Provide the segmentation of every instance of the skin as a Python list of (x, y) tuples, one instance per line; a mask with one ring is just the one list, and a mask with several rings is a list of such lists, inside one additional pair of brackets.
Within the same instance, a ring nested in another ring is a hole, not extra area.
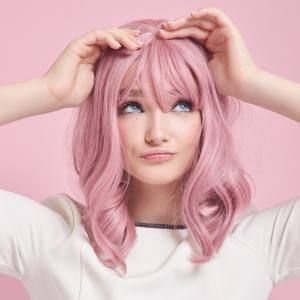
[[(118, 123), (120, 134), (126, 153), (126, 170), (131, 176), (130, 184), (126, 194), (132, 219), (135, 221), (147, 223), (170, 223), (169, 216), (173, 200), (172, 195), (171, 183), (178, 182), (180, 185), (180, 178), (188, 169), (191, 165), (193, 157), (198, 145), (202, 129), (200, 112), (191, 108), (187, 103), (179, 104), (171, 104), (170, 109), (166, 112), (161, 111), (158, 105), (153, 101), (149, 101), (144, 97), (138, 97), (139, 106), (131, 105), (123, 108), (123, 112), (118, 115)], [(174, 157), (170, 160), (153, 164), (139, 156), (146, 151), (164, 147), (176, 152)], [(125, 87), (127, 83), (127, 76), (121, 84), (121, 88)], [(135, 84), (132, 88), (139, 89)]]
[(94, 74), (95, 64), (101, 55), (102, 51), (109, 47), (113, 49), (118, 49), (122, 46), (133, 51), (143, 46), (142, 42), (135, 38), (140, 34), (135, 30), (127, 28), (106, 27), (102, 29), (89, 32), (78, 38), (70, 42), (69, 44), (48, 71), (42, 78), (45, 82), (51, 94), (62, 103), (63, 107), (75, 107), (81, 104), (92, 90), (94, 83), (95, 76)]
[[(221, 94), (233, 96), (240, 100), (271, 110), (300, 123), (300, 84), (258, 68), (253, 61), (241, 36), (235, 24), (219, 9), (212, 7), (205, 7), (198, 10), (191, 16), (185, 16), (174, 21), (173, 25), (163, 25), (165, 32), (157, 34), (161, 38), (169, 39), (174, 38), (190, 37), (202, 44), (212, 53), (212, 59), (207, 63), (217, 89)], [(169, 193), (166, 187), (171, 180), (176, 180), (183, 171), (189, 159), (181, 157), (183, 153), (190, 157), (187, 146), (190, 142), (190, 138), (185, 138), (181, 128), (185, 128), (200, 119), (183, 112), (168, 112), (164, 114), (155, 107), (145, 106), (145, 113), (137, 112), (120, 119), (119, 123), (123, 138), (129, 139), (126, 143), (129, 156), (128, 166), (131, 166), (139, 184), (132, 185), (132, 205), (136, 219), (140, 221), (155, 222), (165, 222), (168, 214)], [(68, 107), (75, 107), (80, 105), (92, 90), (94, 82), (94, 65), (106, 47), (117, 49), (123, 46), (133, 51), (144, 45), (138, 44), (138, 33), (131, 29), (108, 27), (103, 29), (96, 29), (72, 41), (45, 74), (31, 80), (14, 84), (0, 86), (0, 125), (8, 123), (19, 119)], [(137, 158), (138, 153), (148, 149), (151, 138), (155, 145), (167, 145), (179, 152), (178, 157), (174, 158), (172, 162), (162, 164), (151, 168)], [(176, 126), (177, 132), (170, 129), (175, 120), (180, 122), (181, 126)], [(201, 126), (197, 126), (199, 132), (194, 132), (188, 137), (197, 136), (201, 133)], [(154, 185), (158, 183), (156, 178), (163, 179), (164, 186)], [(135, 138), (129, 135), (130, 130), (137, 133)], [(168, 178), (163, 174), (168, 168), (170, 174)], [(159, 199), (158, 190), (163, 196)], [(138, 199), (138, 194), (143, 196)]]
[(166, 23), (162, 24), (163, 32), (158, 35), (165, 39), (191, 37), (207, 48), (212, 53), (212, 58), (207, 64), (217, 89), (221, 94), (232, 96), (242, 101), (264, 108), (282, 115), (295, 121), (300, 123), (300, 84), (274, 74), (260, 68), (254, 63), (239, 31), (237, 27), (234, 23), (224, 12), (217, 8), (213, 7), (204, 7), (192, 13), (191, 15), (182, 17), (171, 21), (171, 25)]
[(253, 61), (243, 40), (235, 24), (221, 10), (211, 7), (207, 7), (196, 11), (191, 15), (167, 22), (162, 24), (163, 31), (159, 32), (159, 36), (164, 39), (190, 37), (206, 47), (212, 54), (212, 58), (208, 63), (208, 67), (218, 91), (224, 95), (234, 95), (240, 87), (257, 73), (258, 68)]
[[(193, 38), (203, 45), (211, 52), (212, 56), (208, 66), (217, 89), (221, 94), (233, 96), (242, 100), (274, 111), (300, 122), (300, 85), (265, 71), (259, 69), (252, 59), (237, 27), (221, 10), (213, 7), (207, 7), (196, 11), (190, 15), (162, 24), (163, 30), (158, 33), (160, 38), (167, 39), (189, 37)], [(181, 115), (177, 118), (172, 112), (165, 115), (158, 110), (148, 109), (146, 114), (131, 115), (120, 121), (120, 127), (130, 155), (130, 163), (133, 168), (132, 174), (137, 179), (133, 181), (130, 192), (135, 220), (154, 223), (167, 223), (169, 208), (171, 201), (166, 183), (176, 179), (182, 172), (184, 166), (187, 162), (182, 156), (193, 156), (187, 147), (195, 137), (199, 137), (192, 125), (196, 120), (190, 115), (186, 118)], [(158, 146), (162, 145), (163, 138), (165, 138), (166, 145), (170, 144), (182, 150), (181, 154), (169, 164), (165, 163), (152, 168), (134, 157), (134, 153), (147, 145), (147, 138), (155, 140)], [(171, 125), (175, 126), (176, 131), (172, 131)], [(190, 127), (190, 131), (186, 131), (186, 126)]]
[[(191, 114), (169, 112), (165, 114), (156, 107), (148, 106), (144, 108), (145, 113), (138, 112), (119, 117), (119, 128), (129, 159), (127, 163), (131, 169), (132, 180), (127, 195), (132, 216), (135, 221), (150, 223), (169, 223), (170, 207), (172, 203), (170, 185), (180, 177), (187, 168), (199, 141), (201, 130), (201, 121), (198, 111)], [(192, 37), (199, 42), (204, 43), (207, 48), (214, 53), (213, 59), (208, 64), (218, 89), (224, 94), (231, 94), (242, 81), (246, 81), (257, 69), (246, 49), (234, 24), (223, 13), (211, 11), (211, 14), (197, 12), (194, 16), (184, 17), (162, 26), (165, 30), (158, 33), (160, 38), (167, 39), (185, 37)], [(152, 165), (138, 157), (142, 151), (151, 148), (163, 147), (178, 150), (179, 154), (172, 160), (160, 164)], [(148, 140), (154, 141), (151, 145)], [(231, 47), (230, 52), (227, 47)], [(243, 74), (243, 78), (239, 75)]]

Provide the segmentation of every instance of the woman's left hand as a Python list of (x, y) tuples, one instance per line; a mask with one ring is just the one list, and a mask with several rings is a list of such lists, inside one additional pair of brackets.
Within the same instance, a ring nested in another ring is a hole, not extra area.
[(233, 96), (238, 98), (247, 83), (258, 73), (259, 69), (253, 61), (243, 40), (242, 37), (234, 23), (220, 9), (212, 7), (206, 7), (196, 11), (189, 16), (180, 18), (173, 21), (169, 26), (168, 22), (162, 24), (162, 28), (166, 31), (157, 34), (162, 38), (168, 39), (189, 37), (193, 38), (205, 46), (212, 55), (212, 57), (208, 63), (208, 66), (216, 87), (220, 94)]

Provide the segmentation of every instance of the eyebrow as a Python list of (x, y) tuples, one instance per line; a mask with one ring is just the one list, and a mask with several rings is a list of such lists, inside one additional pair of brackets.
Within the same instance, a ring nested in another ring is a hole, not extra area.
[[(136, 97), (143, 96), (143, 94), (141, 90), (139, 89), (132, 89), (129, 94), (129, 96)], [(122, 94), (125, 90), (126, 89), (120, 89), (120, 91)], [(172, 90), (171, 93), (175, 93), (177, 92), (176, 90)]]

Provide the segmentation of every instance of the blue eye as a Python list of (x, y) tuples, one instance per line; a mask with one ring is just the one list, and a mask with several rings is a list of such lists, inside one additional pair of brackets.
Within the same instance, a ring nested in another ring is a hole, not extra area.
[[(124, 112), (124, 110), (128, 107), (133, 107), (137, 108), (135, 107), (140, 107), (140, 104), (138, 102), (134, 101), (129, 101), (131, 102), (126, 102), (122, 107), (121, 106), (120, 113), (124, 113)], [(125, 113), (129, 113), (127, 112), (125, 112)]]
[[(128, 107), (134, 107), (139, 109), (141, 106), (139, 102), (135, 100), (130, 100), (123, 104), (119, 110), (119, 113), (129, 113), (124, 110)], [(193, 103), (191, 101), (187, 100), (178, 100), (175, 105), (174, 107), (188, 107), (186, 112), (191, 112), (193, 107)]]
[[(184, 107), (191, 107), (189, 108), (188, 108), (190, 112), (192, 110), (193, 106), (193, 105), (190, 101), (180, 100), (182, 101), (177, 101), (175, 107), (179, 106)], [(187, 104), (189, 105), (186, 105)]]

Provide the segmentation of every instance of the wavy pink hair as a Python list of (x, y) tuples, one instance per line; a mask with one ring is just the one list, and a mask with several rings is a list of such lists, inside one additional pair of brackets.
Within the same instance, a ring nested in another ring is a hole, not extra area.
[[(137, 238), (135, 224), (131, 218), (125, 195), (131, 178), (124, 169), (124, 149), (119, 135), (117, 115), (118, 103), (127, 96), (134, 82), (142, 89), (147, 99), (152, 99), (164, 110), (166, 109), (165, 100), (169, 95), (165, 88), (166, 81), (182, 96), (191, 100), (195, 109), (199, 109), (202, 119), (202, 132), (194, 162), (188, 172), (182, 176), (181, 185), (173, 192), (182, 195), (174, 207), (174, 211), (170, 212), (174, 225), (179, 219), (183, 220), (193, 240), (199, 248), (199, 253), (191, 253), (190, 263), (203, 263), (208, 261), (221, 246), (226, 236), (232, 229), (236, 219), (251, 204), (252, 190), (247, 178), (251, 178), (243, 169), (235, 151), (230, 127), (240, 109), (240, 102), (230, 97), (220, 95), (216, 89), (207, 65), (210, 55), (206, 48), (191, 38), (179, 38), (164, 40), (155, 35), (165, 20), (141, 19), (119, 26), (140, 30), (144, 33), (137, 37), (145, 42), (145, 47), (136, 51), (130, 51), (123, 47), (117, 50), (109, 48), (102, 53), (97, 65), (94, 88), (91, 93), (79, 108), (72, 136), (72, 151), (74, 168), (79, 179), (79, 185), (86, 202), (85, 206), (79, 207), (82, 214), (82, 222), (89, 236), (94, 249), (105, 266), (112, 268), (119, 268), (126, 273), (125, 259)], [(126, 74), (130, 74), (130, 82), (124, 92), (120, 91), (121, 82)], [(134, 72), (128, 72), (134, 67)]]

